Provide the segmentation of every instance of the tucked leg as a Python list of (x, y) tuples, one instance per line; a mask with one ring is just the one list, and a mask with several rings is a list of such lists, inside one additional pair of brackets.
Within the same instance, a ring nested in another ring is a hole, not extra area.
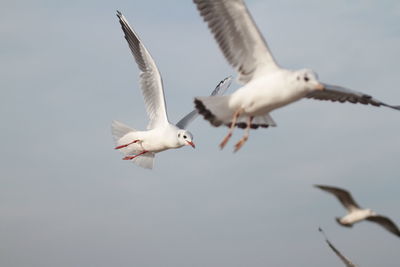
[(240, 108), (234, 113), (230, 127), (228, 133), (224, 138), (222, 142), (220, 143), (220, 147), (222, 150), (227, 143), (231, 137), (233, 133), (237, 120), (241, 113), (243, 109)]
[(253, 117), (251, 116), (249, 117), (248, 118), (247, 125), (244, 131), (244, 135), (243, 136), (235, 146), (234, 152), (237, 152), (243, 145), (248, 139), (249, 135), (249, 131), (252, 123)]
[(131, 156), (127, 156), (122, 159), (124, 160), (131, 160), (135, 158), (148, 152), (150, 151), (145, 150), (143, 151), (138, 154)]
[(115, 147), (115, 149), (119, 149), (124, 148), (134, 143), (136, 143), (140, 141), (141, 140), (135, 140), (131, 142), (126, 144)]

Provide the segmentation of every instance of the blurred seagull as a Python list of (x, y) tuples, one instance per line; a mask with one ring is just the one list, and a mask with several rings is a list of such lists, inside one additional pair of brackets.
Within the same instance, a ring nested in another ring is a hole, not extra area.
[[(113, 121), (112, 126), (112, 134), (117, 145), (115, 148), (121, 151), (126, 155), (123, 160), (131, 160), (138, 165), (145, 168), (152, 169), (155, 153), (174, 148), (179, 148), (186, 145), (191, 145), (194, 149), (193, 136), (189, 131), (185, 130), (188, 124), (196, 118), (199, 113), (195, 110), (193, 111), (180, 120), (176, 125), (171, 124), (168, 120), (161, 76), (157, 67), (154, 61), (149, 53), (129, 24), (121, 12), (117, 11), (117, 15), (126, 39), (133, 55), (140, 70), (140, 82), (146, 108), (150, 121), (147, 127), (148, 131), (138, 131), (123, 124), (117, 121)], [(232, 81), (230, 76), (219, 83), (211, 95), (216, 95), (224, 92), (229, 86)]]
[(366, 220), (371, 221), (379, 224), (387, 230), (399, 237), (400, 237), (400, 231), (396, 225), (388, 218), (377, 214), (370, 209), (363, 209), (355, 202), (353, 198), (349, 192), (345, 190), (340, 188), (323, 185), (315, 185), (315, 187), (335, 195), (342, 204), (347, 210), (348, 214), (341, 218), (336, 218), (336, 220), (340, 225), (348, 227), (352, 227), (354, 223), (361, 222), (359, 221)]
[(342, 87), (321, 83), (316, 73), (308, 69), (303, 69), (295, 71), (284, 69), (277, 64), (269, 50), (268, 46), (252, 18), (243, 0), (193, 0), (204, 20), (208, 25), (225, 57), (238, 73), (238, 82), (245, 85), (230, 95), (214, 97), (196, 97), (194, 102), (197, 109), (212, 125), (219, 126), (223, 124), (230, 127), (228, 133), (220, 144), (221, 150), (231, 137), (235, 126), (245, 129), (243, 136), (235, 146), (235, 152), (247, 141), (250, 128), (256, 129), (260, 127), (277, 126), (269, 114), (271, 111), (299, 100), (304, 97), (322, 100), (368, 104), (375, 106), (384, 106), (400, 110), (400, 106), (392, 106), (384, 103), (366, 94)]
[(357, 266), (348, 259), (348, 258), (341, 254), (341, 252), (334, 247), (334, 246), (328, 239), (324, 232), (321, 228), (317, 229), (322, 233), (325, 238), (325, 240), (329, 246), (334, 252), (341, 260), (345, 265), (347, 267), (355, 267)]

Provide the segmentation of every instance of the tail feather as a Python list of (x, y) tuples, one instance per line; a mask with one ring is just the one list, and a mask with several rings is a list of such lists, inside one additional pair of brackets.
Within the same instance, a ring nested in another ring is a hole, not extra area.
[[(126, 140), (121, 140), (124, 136), (130, 132), (136, 132), (137, 130), (130, 127), (118, 121), (114, 120), (112, 123), (112, 134), (115, 142), (119, 145), (124, 144)], [(155, 153), (151, 152), (146, 153), (141, 155), (131, 160), (134, 163), (139, 166), (147, 169), (151, 169), (153, 168)], [(118, 150), (126, 155), (133, 155), (141, 152), (142, 148), (137, 144), (133, 144), (129, 146)], [(125, 139), (130, 138), (127, 136)]]
[(151, 152), (148, 152), (144, 154), (137, 157), (133, 159), (132, 158), (132, 162), (139, 166), (147, 169), (151, 169), (153, 168), (155, 153)]
[(347, 227), (351, 228), (353, 225), (354, 224), (349, 224), (343, 223), (341, 222), (341, 218), (337, 217), (335, 218), (337, 222), (341, 225), (345, 227)]
[[(266, 128), (271, 127), (275, 127), (276, 125), (275, 121), (272, 118), (269, 114), (264, 114), (266, 115), (258, 116), (254, 117), (254, 118), (250, 127), (253, 129), (258, 129), (259, 127)], [(247, 127), (247, 117), (240, 117), (238, 120), (237, 124), (236, 122), (236, 127), (240, 128), (244, 128), (243, 129)], [(225, 125), (229, 127), (231, 124), (231, 122)]]
[[(195, 106), (199, 113), (214, 126), (218, 127), (223, 124), (230, 127), (235, 110), (229, 106), (230, 95), (225, 96), (199, 97), (195, 98)], [(256, 129), (260, 127), (266, 128), (270, 126), (276, 126), (275, 122), (269, 114), (266, 114), (261, 116), (257, 116), (252, 120), (251, 128)], [(243, 116), (244, 117), (239, 117), (235, 126), (239, 128), (246, 128), (247, 124), (247, 117)]]
[(118, 121), (114, 120), (111, 127), (112, 129), (112, 134), (115, 142), (116, 142), (126, 134), (129, 132), (131, 132), (138, 131)]
[(199, 97), (195, 98), (195, 106), (199, 113), (214, 126), (218, 127), (219, 126), (228, 122), (233, 117), (234, 111), (229, 106), (230, 94), (225, 96), (221, 96)]

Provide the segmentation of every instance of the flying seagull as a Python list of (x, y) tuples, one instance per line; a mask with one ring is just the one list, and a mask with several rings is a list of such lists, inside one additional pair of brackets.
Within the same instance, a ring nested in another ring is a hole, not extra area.
[(248, 138), (250, 128), (277, 126), (269, 113), (274, 110), (304, 98), (310, 98), (321, 100), (367, 104), (375, 106), (384, 106), (395, 109), (400, 110), (400, 106), (393, 106), (382, 102), (366, 94), (342, 87), (320, 82), (316, 73), (308, 68), (294, 71), (281, 68), (277, 63), (270, 51), (266, 42), (258, 29), (243, 0), (193, 0), (204, 20), (208, 25), (226, 59), (238, 73), (238, 82), (244, 85), (230, 95), (214, 97), (196, 97), (194, 102), (199, 113), (214, 126), (226, 125), (230, 128), (227, 135), (220, 144), (221, 150), (231, 137), (235, 126), (245, 129), (243, 136), (235, 146), (235, 151), (239, 150)]
[[(179, 148), (186, 145), (191, 145), (194, 149), (193, 136), (189, 131), (185, 130), (189, 123), (195, 119), (197, 115), (197, 111), (193, 111), (187, 115), (175, 125), (170, 123), (167, 116), (166, 106), (161, 75), (153, 59), (137, 35), (130, 26), (128, 22), (121, 12), (117, 11), (117, 16), (131, 51), (141, 72), (140, 75), (140, 83), (148, 116), (150, 120), (146, 131), (139, 131), (117, 121), (113, 121), (112, 126), (112, 132), (116, 145), (115, 149), (119, 150), (125, 154), (124, 160), (129, 160), (144, 168), (152, 169), (155, 153), (174, 148)], [(219, 84), (211, 94), (216, 95), (224, 92), (229, 86), (232, 78), (228, 77)]]
[(328, 239), (324, 232), (321, 228), (317, 229), (324, 235), (325, 239), (326, 242), (329, 246), (334, 252), (341, 260), (345, 265), (347, 267), (355, 267), (357, 266), (348, 259), (348, 258), (341, 254), (342, 253), (338, 250), (336, 248)]
[(314, 185), (318, 188), (334, 195), (335, 195), (342, 204), (347, 210), (349, 213), (341, 218), (336, 218), (336, 221), (341, 225), (347, 227), (352, 227), (354, 223), (361, 222), (359, 221), (366, 220), (371, 221), (379, 224), (387, 230), (399, 237), (400, 237), (400, 231), (394, 222), (393, 222), (388, 218), (384, 216), (379, 215), (370, 209), (363, 209), (355, 202), (353, 198), (349, 192), (343, 189), (335, 187), (323, 185)]

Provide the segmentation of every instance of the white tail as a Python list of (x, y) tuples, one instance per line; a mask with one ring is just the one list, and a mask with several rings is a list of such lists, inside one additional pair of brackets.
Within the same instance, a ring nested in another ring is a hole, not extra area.
[(139, 166), (148, 169), (152, 169), (154, 161), (155, 153), (151, 152), (148, 152), (135, 158), (131, 161), (133, 162)]
[[(112, 123), (112, 133), (114, 140), (117, 145), (121, 145), (120, 140), (123, 137), (130, 132), (136, 132), (137, 130), (130, 127), (118, 121), (114, 120)], [(148, 152), (135, 158), (131, 160), (134, 163), (141, 167), (148, 169), (152, 169), (154, 161), (155, 153), (151, 152)], [(126, 155), (134, 155), (141, 152), (140, 151), (139, 149), (133, 145), (131, 146), (133, 147), (123, 148), (119, 150)]]
[(112, 134), (115, 142), (116, 142), (122, 137), (129, 132), (131, 132), (138, 131), (118, 121), (114, 120), (113, 122), (112, 120), (112, 127), (111, 125), (112, 130)]

